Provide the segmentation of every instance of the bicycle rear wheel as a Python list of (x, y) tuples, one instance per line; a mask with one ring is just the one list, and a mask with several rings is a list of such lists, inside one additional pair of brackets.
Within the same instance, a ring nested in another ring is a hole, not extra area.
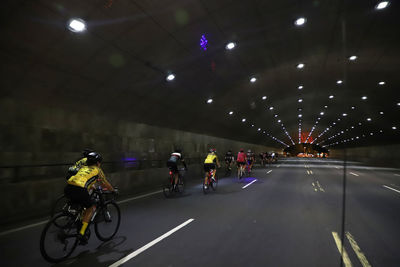
[(212, 180), (211, 178), (210, 187), (211, 187), (213, 191), (217, 191), (216, 190), (218, 186), (218, 181), (215, 177), (215, 180)]
[(55, 215), (65, 210), (68, 205), (68, 200), (66, 196), (64, 195), (63, 195), (58, 198), (57, 199), (53, 205), (51, 209), (50, 215), (51, 219)]
[(184, 182), (184, 178), (182, 177), (180, 177), (177, 185), (177, 190), (179, 194), (183, 194), (184, 192), (185, 186)]
[(95, 232), (97, 237), (102, 241), (106, 241), (110, 240), (114, 237), (118, 230), (120, 225), (120, 218), (121, 220), (120, 210), (118, 206), (115, 202), (108, 202), (103, 206), (99, 209), (95, 219)]
[(60, 262), (64, 260), (70, 256), (76, 247), (78, 243), (78, 224), (76, 221), (76, 216), (66, 213), (62, 213), (64, 214), (59, 214), (52, 218), (46, 225), (42, 232), (40, 240), (40, 251), (43, 257), (48, 261), (54, 263)]
[(164, 195), (166, 198), (170, 198), (172, 196), (173, 192), (173, 179), (169, 177), (166, 181), (163, 186), (163, 191)]

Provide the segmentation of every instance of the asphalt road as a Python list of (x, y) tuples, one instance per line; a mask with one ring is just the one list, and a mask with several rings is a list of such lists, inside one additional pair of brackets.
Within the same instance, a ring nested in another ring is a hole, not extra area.
[[(102, 244), (93, 233), (88, 245), (78, 247), (70, 259), (56, 266), (117, 266), (123, 262), (122, 266), (340, 266), (343, 258), (343, 266), (400, 266), (400, 170), (393, 170), (368, 167), (350, 162), (344, 171), (343, 162), (325, 159), (283, 159), (276, 165), (255, 168), (251, 176), (240, 181), (233, 176), (219, 179), (218, 190), (206, 195), (202, 193), (201, 180), (194, 180), (187, 186), (185, 195), (167, 200), (160, 192), (121, 203), (122, 219), (120, 230), (113, 240)], [(39, 250), (39, 236), (44, 225), (39, 223), (20, 230), (0, 233), (0, 242), (2, 266), (52, 266), (41, 258)], [(345, 244), (342, 251), (340, 243)], [(344, 188), (344, 173), (346, 177)]]

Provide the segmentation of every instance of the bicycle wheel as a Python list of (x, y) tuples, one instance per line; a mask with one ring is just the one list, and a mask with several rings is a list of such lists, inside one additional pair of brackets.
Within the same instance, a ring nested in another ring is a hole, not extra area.
[(171, 197), (173, 193), (173, 189), (172, 182), (173, 180), (170, 178), (169, 177), (165, 183), (164, 182), (163, 188), (163, 192), (165, 197), (167, 198)]
[(216, 191), (218, 185), (218, 181), (216, 177), (215, 180), (212, 180), (211, 178), (210, 186), (213, 191)]
[(177, 185), (177, 190), (179, 194), (183, 194), (184, 192), (185, 187), (184, 182), (184, 178), (182, 177), (180, 177)]
[(40, 251), (43, 257), (48, 261), (54, 263), (60, 262), (69, 257), (72, 253), (76, 247), (78, 243), (78, 225), (76, 221), (77, 217), (70, 214), (66, 214), (62, 213), (64, 214), (59, 214), (52, 218), (46, 225), (42, 232), (40, 240)]
[(51, 209), (50, 216), (51, 218), (58, 213), (62, 212), (68, 205), (68, 200), (66, 196), (65, 195), (61, 195), (55, 202), (52, 207)]
[(203, 181), (203, 193), (206, 194), (208, 193), (210, 186), (210, 184), (208, 176), (204, 178), (207, 179), (208, 183), (207, 185), (205, 181)]
[(118, 206), (115, 202), (108, 202), (103, 206), (99, 209), (95, 219), (95, 232), (97, 237), (102, 241), (107, 241), (112, 239), (117, 232), (119, 228), (121, 219), (120, 210)]

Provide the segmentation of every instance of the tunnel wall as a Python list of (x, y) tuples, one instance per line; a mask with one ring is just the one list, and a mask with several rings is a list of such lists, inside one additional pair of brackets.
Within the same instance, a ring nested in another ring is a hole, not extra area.
[[(346, 149), (347, 160), (352, 161), (357, 161), (373, 166), (391, 167), (396, 168), (400, 168), (400, 145), (375, 146), (362, 147), (352, 148)], [(344, 159), (344, 149), (339, 149), (335, 150), (330, 150), (330, 157), (340, 159)]]
[[(240, 148), (251, 149), (255, 152), (277, 150), (274, 148), (188, 132), (136, 123), (105, 116), (100, 116), (89, 113), (81, 113), (53, 108), (34, 108), (17, 103), (9, 99), (1, 99), (0, 104), (0, 136), (1, 149), (0, 154), (1, 165), (0, 172), (0, 181), (3, 193), (3, 214), (0, 225), (13, 221), (46, 214), (54, 201), (62, 192), (65, 182), (65, 175), (68, 165), (80, 157), (83, 148), (92, 148), (101, 153), (105, 161), (120, 162), (126, 160), (155, 160), (155, 166), (148, 166), (143, 169), (127, 168), (122, 164), (119, 168), (107, 170), (107, 166), (104, 162), (106, 175), (112, 183), (119, 186), (122, 196), (126, 196), (160, 188), (168, 173), (165, 163), (171, 151), (176, 147), (181, 147), (186, 158), (191, 159), (187, 178), (200, 178), (202, 174), (202, 166), (201, 161), (210, 147), (217, 148), (219, 157), (223, 160), (224, 153), (229, 149), (236, 151)], [(18, 165), (25, 165), (25, 167), (13, 168)]]

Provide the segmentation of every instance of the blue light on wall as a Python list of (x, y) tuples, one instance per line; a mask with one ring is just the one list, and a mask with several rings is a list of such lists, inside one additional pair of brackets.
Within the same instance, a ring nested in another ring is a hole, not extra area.
[(206, 39), (204, 33), (201, 37), (200, 42), (200, 46), (203, 50), (207, 50), (208, 40)]

